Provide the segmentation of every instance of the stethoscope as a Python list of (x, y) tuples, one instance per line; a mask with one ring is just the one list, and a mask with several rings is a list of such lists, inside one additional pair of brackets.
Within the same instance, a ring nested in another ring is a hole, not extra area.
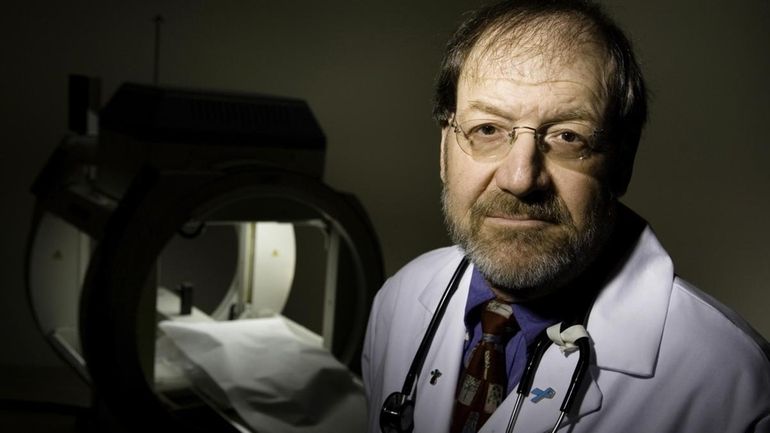
[[(421, 370), (435, 334), (451, 298), (457, 290), (461, 278), (469, 264), (468, 258), (464, 257), (453, 274), (439, 302), (406, 375), (402, 389), (389, 395), (383, 404), (380, 415), (380, 428), (383, 433), (411, 433), (414, 427), (413, 419), (416, 396), (415, 382)], [(570, 411), (577, 397), (577, 392), (587, 372), (590, 361), (590, 351), (588, 335), (585, 331), (589, 308), (583, 316), (582, 323), (565, 328), (563, 324), (557, 324), (544, 331), (537, 337), (534, 349), (528, 357), (526, 366), (516, 391), (517, 397), (505, 432), (512, 433), (525, 398), (530, 394), (533, 381), (542, 356), (551, 344), (559, 339), (560, 330), (577, 336), (571, 344), (579, 350), (579, 359), (573, 372), (571, 380), (559, 410), (559, 416), (551, 432), (555, 432), (565, 417)]]

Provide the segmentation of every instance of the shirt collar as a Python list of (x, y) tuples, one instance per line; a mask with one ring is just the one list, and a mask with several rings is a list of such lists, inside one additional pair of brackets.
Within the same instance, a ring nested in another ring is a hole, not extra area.
[[(556, 308), (550, 308), (546, 305), (539, 305), (538, 308), (532, 308), (524, 303), (514, 303), (512, 306), (513, 314), (521, 330), (528, 345), (535, 341), (538, 334), (547, 327), (561, 320)], [(465, 310), (465, 321), (466, 329), (472, 329), (479, 323), (480, 319), (477, 307), (496, 297), (489, 284), (478, 269), (474, 266), (472, 269), (470, 285)]]

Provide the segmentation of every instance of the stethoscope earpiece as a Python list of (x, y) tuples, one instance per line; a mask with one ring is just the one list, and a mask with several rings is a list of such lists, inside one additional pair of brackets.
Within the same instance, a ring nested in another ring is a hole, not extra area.
[(380, 416), (380, 426), (383, 433), (411, 433), (414, 426), (413, 422), (414, 402), (409, 399), (407, 395), (401, 392), (393, 392), (388, 397), (383, 405)]

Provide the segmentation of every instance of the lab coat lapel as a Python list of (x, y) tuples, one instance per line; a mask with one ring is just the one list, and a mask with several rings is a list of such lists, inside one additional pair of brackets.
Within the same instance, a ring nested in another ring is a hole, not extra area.
[(599, 295), (591, 312), (587, 328), (596, 352), (594, 364), (601, 368), (649, 378), (653, 375), (666, 317), (674, 278), (673, 262), (658, 241), (650, 227), (646, 227), (631, 255), (621, 270), (605, 287)]
[[(445, 432), (449, 430), (455, 398), (455, 392), (459, 373), (462, 369), (461, 363), (465, 330), (463, 318), (470, 280), (471, 270), (470, 265), (466, 270), (437, 330), (417, 382), (417, 392), (415, 410), (415, 432)], [(419, 298), (425, 309), (426, 317), (430, 320), (449, 282), (449, 278), (454, 272), (461, 259), (459, 254), (457, 260), (453, 260), (447, 268), (438, 273), (439, 277), (435, 278)]]

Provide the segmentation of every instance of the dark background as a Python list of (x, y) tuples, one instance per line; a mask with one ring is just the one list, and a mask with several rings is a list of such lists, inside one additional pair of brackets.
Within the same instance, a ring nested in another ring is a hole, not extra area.
[[(447, 244), (440, 213), (438, 165), (439, 132), (430, 119), (432, 83), (443, 45), (464, 11), (479, 4), (469, 1), (418, 2), (402, 0), (384, 2), (260, 0), (29, 1), (4, 3), (0, 14), (1, 92), (0, 103), (0, 190), (3, 232), (0, 244), (0, 397), (78, 402), (69, 392), (77, 381), (53, 354), (35, 328), (22, 291), (22, 252), (34, 201), (28, 187), (67, 129), (67, 75), (73, 73), (102, 77), (104, 101), (122, 81), (151, 82), (153, 66), (153, 16), (164, 15), (160, 77), (161, 84), (275, 94), (307, 99), (328, 138), (325, 180), (335, 188), (356, 194), (371, 216), (382, 245), (388, 275), (421, 252)], [(634, 41), (652, 93), (651, 120), (641, 146), (631, 187), (624, 201), (649, 220), (674, 259), (680, 274), (745, 316), (766, 337), (770, 337), (769, 261), (770, 127), (770, 3), (766, 0), (604, 1)]]

